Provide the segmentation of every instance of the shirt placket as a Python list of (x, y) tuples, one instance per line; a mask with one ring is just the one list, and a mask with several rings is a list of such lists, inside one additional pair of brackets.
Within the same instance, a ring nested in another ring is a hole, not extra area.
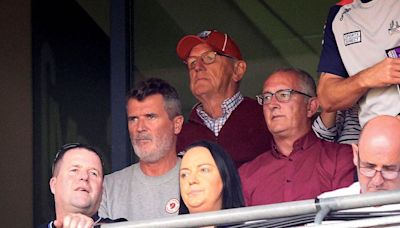
[(283, 186), (284, 184), (284, 201), (288, 201), (289, 199), (293, 199), (294, 195), (295, 188), (294, 184), (294, 180), (295, 172), (296, 172), (295, 165), (294, 156), (284, 157), (286, 165), (285, 166), (285, 176)]

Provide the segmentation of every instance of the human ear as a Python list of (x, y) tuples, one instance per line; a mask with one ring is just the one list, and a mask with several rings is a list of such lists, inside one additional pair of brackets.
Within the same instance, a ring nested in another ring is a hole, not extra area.
[(245, 72), (246, 72), (247, 66), (246, 62), (242, 60), (239, 60), (234, 63), (233, 76), (232, 80), (233, 79), (236, 83), (237, 82), (241, 81), (243, 77)]
[(56, 185), (57, 180), (56, 177), (52, 177), (49, 182), (50, 189), (53, 194), (55, 195), (56, 189), (55, 185)]
[(353, 143), (354, 144), (351, 144), (353, 152), (353, 162), (355, 166), (358, 166), (358, 160), (359, 156), (358, 155), (358, 147), (357, 145)]
[(180, 133), (183, 125), (184, 119), (185, 118), (181, 115), (177, 115), (179, 116), (174, 117), (173, 121), (174, 127), (174, 132), (176, 135)]
[(319, 102), (317, 98), (315, 97), (309, 98), (309, 101), (307, 103), (307, 117), (311, 118), (318, 110), (319, 106)]

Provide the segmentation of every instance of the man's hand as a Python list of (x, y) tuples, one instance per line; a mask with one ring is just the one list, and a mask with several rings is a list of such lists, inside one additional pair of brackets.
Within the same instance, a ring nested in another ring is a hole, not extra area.
[(387, 87), (385, 86), (400, 84), (400, 58), (387, 58), (367, 69), (363, 70), (356, 74), (347, 78), (344, 78), (338, 75), (322, 72), (320, 78), (317, 91), (321, 107), (325, 110), (329, 112), (346, 109), (352, 107), (370, 88), (376, 88)]
[(75, 214), (70, 214), (64, 217), (63, 221), (55, 220), (54, 223), (55, 227), (60, 228), (92, 228), (94, 224), (94, 223), (93, 219), (89, 217), (82, 214), (77, 213)]
[(385, 58), (385, 59), (371, 67), (364, 70), (360, 72), (363, 78), (366, 87), (371, 88), (375, 88), (384, 87), (395, 84), (400, 84), (400, 58)]

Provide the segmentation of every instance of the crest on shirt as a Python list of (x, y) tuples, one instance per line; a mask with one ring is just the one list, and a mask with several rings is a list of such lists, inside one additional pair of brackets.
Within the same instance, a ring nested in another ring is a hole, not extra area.
[(180, 205), (180, 203), (178, 199), (172, 198), (174, 199), (170, 199), (167, 203), (165, 208), (166, 212), (169, 212), (167, 213), (172, 214), (178, 212)]
[(357, 31), (349, 32), (344, 34), (343, 36), (344, 40), (344, 45), (346, 46), (361, 42), (361, 30), (359, 30)]
[(400, 25), (398, 21), (396, 21), (392, 20), (389, 26), (389, 27), (388, 31), (389, 35), (392, 35), (396, 33), (400, 33)]

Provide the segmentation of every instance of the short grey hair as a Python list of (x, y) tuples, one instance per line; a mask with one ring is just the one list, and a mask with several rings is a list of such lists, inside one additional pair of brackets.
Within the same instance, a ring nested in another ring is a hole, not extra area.
[(127, 97), (127, 103), (131, 99), (135, 99), (139, 101), (143, 100), (147, 97), (153, 95), (158, 94), (162, 95), (165, 103), (164, 107), (170, 119), (172, 119), (177, 116), (182, 114), (181, 108), (181, 104), (178, 93), (175, 88), (165, 81), (161, 79), (155, 78), (150, 78), (140, 83), (137, 88), (134, 88), (129, 91)]
[(316, 85), (315, 81), (311, 75), (307, 72), (304, 70), (297, 68), (280, 68), (276, 70), (275, 70), (272, 74), (280, 72), (289, 72), (294, 74), (297, 75), (300, 83), (300, 86), (302, 90), (301, 92), (303, 92), (313, 97), (316, 97)]

